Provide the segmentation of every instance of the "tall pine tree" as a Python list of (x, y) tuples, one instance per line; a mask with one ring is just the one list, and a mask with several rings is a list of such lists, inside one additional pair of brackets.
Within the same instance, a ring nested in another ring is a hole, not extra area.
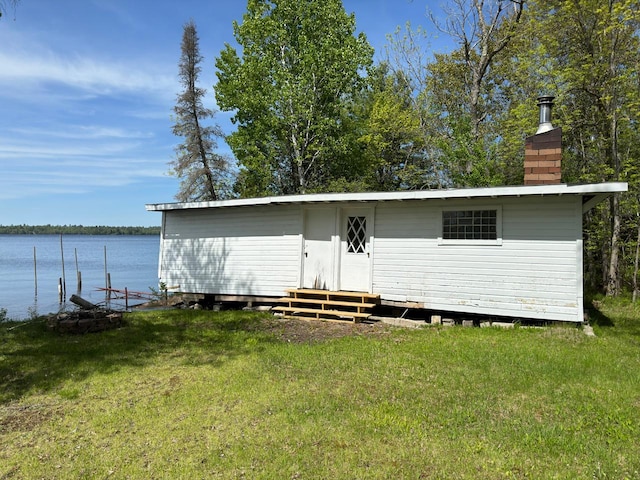
[(179, 77), (184, 90), (178, 95), (174, 111), (176, 115), (173, 133), (184, 138), (184, 142), (176, 147), (176, 158), (169, 164), (172, 168), (171, 173), (181, 179), (180, 189), (176, 196), (178, 201), (206, 201), (219, 199), (225, 187), (225, 181), (228, 174), (228, 162), (225, 157), (215, 152), (217, 145), (216, 139), (224, 137), (222, 130), (217, 124), (205, 126), (205, 121), (214, 116), (214, 111), (203, 106), (203, 99), (207, 91), (197, 86), (198, 79), (201, 69), (200, 64), (203, 58), (199, 52), (199, 39), (194, 21), (190, 21), (184, 26), (179, 67)]

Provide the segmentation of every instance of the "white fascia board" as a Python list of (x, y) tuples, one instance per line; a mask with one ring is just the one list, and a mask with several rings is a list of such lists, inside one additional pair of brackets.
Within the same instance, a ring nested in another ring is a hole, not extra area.
[(225, 200), (205, 202), (148, 204), (145, 207), (147, 211), (160, 211), (194, 209), (252, 206), (279, 204), (328, 203), (390, 201), (427, 200), (489, 198), (555, 195), (593, 195), (600, 194), (606, 197), (614, 193), (626, 192), (629, 188), (625, 182), (611, 182), (607, 183), (576, 185), (569, 185), (565, 184), (476, 188), (382, 192), (346, 193), (328, 193)]

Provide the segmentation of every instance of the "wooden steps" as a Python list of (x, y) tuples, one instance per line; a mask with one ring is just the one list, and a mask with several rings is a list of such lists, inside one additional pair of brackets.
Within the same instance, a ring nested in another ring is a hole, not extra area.
[(273, 308), (274, 311), (283, 312), (285, 317), (293, 317), (309, 319), (357, 322), (366, 319), (371, 315), (371, 311), (380, 301), (379, 295), (360, 292), (332, 291), (308, 289), (286, 289), (289, 296), (281, 298), (278, 302), (284, 304)]

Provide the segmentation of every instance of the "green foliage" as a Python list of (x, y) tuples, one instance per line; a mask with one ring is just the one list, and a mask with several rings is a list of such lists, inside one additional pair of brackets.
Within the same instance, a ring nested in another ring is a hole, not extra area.
[(356, 151), (353, 146), (345, 143), (351, 137), (348, 127), (353, 124), (344, 121), (349, 115), (350, 101), (366, 84), (361, 72), (371, 64), (372, 50), (363, 34), (355, 35), (355, 18), (346, 14), (340, 0), (282, 0), (275, 2), (263, 0), (249, 0), (242, 24), (234, 23), (234, 36), (242, 50), (240, 54), (228, 43), (216, 60), (218, 81), (215, 88), (217, 102), (222, 110), (235, 112), (232, 119), (238, 129), (227, 138), (241, 168), (236, 190), (242, 196), (295, 193), (321, 190), (332, 178), (332, 163), (336, 157), (350, 156)]
[(383, 64), (372, 72), (372, 86), (366, 97), (364, 117), (366, 121), (359, 142), (364, 146), (368, 169), (367, 182), (370, 189), (378, 191), (391, 191), (413, 187), (415, 174), (408, 174), (415, 166), (419, 165), (423, 143), (423, 139), (419, 113), (415, 110), (411, 97), (411, 93), (403, 76), (390, 73), (386, 64)]
[(43, 235), (60, 234), (104, 235), (160, 235), (160, 227), (110, 226), (94, 226), (72, 225), (24, 225), (0, 225), (0, 234), (39, 234)]
[(164, 282), (159, 282), (158, 287), (149, 286), (149, 290), (151, 294), (152, 299), (156, 301), (163, 302), (165, 306), (169, 296), (167, 284)]
[(473, 133), (472, 124), (468, 117), (459, 117), (448, 121), (449, 131), (444, 139), (439, 141), (438, 144), (442, 152), (442, 160), (453, 187), (480, 187), (495, 186), (504, 184), (504, 171), (496, 152), (496, 144), (490, 144), (485, 138), (476, 138)]
[(640, 162), (640, 5), (638, 0), (579, 0), (568, 2), (537, 0), (518, 2), (456, 0), (446, 7), (447, 21), (434, 27), (452, 38), (456, 46), (451, 52), (430, 54), (426, 29), (405, 27), (389, 37), (385, 61), (372, 68), (372, 50), (363, 34), (355, 34), (355, 19), (338, 0), (249, 0), (241, 23), (234, 23), (234, 35), (240, 49), (227, 44), (216, 60), (217, 71), (216, 98), (221, 109), (232, 113), (237, 130), (227, 138), (241, 169), (233, 187), (235, 196), (255, 196), (309, 192), (386, 190), (515, 185), (523, 182), (524, 140), (536, 131), (538, 112), (535, 99), (542, 94), (556, 95), (553, 125), (563, 128), (563, 183), (576, 183), (629, 180), (632, 193), (600, 206), (585, 217), (585, 277), (592, 288), (629, 289), (637, 275), (635, 262), (640, 206), (638, 166)]
[(501, 109), (504, 105), (500, 98), (495, 95), (495, 78), (492, 70), (485, 75), (479, 100), (475, 108), (483, 110), (482, 121), (472, 117), (469, 97), (471, 86), (467, 63), (464, 59), (463, 50), (459, 49), (447, 55), (438, 54), (428, 68), (429, 73), (428, 84), (430, 99), (434, 109), (439, 112), (430, 126), (430, 136), (437, 147), (446, 187), (481, 187), (502, 185), (511, 173), (505, 170), (507, 163), (499, 155), (500, 134), (496, 127), (502, 120)]
[(639, 3), (633, 0), (618, 0), (606, 3), (599, 0), (582, 0), (578, 2), (565, 2), (560, 8), (553, 2), (539, 1), (534, 12), (543, 28), (541, 40), (550, 54), (561, 97), (561, 120), (565, 126), (566, 149), (571, 152), (568, 181), (599, 181), (619, 179), (624, 153), (620, 135), (625, 130), (625, 120), (638, 119), (638, 110), (634, 109), (630, 95), (637, 97), (637, 74), (635, 67), (640, 59), (640, 46), (637, 34), (640, 23)]
[[(511, 102), (502, 92), (508, 84), (501, 75), (504, 71), (494, 66), (511, 60), (513, 51), (510, 47), (514, 28), (510, 16), (491, 18), (495, 26), (483, 33), (487, 51), (482, 50), (475, 41), (467, 44), (464, 39), (472, 30), (448, 30), (460, 47), (447, 54), (435, 53), (432, 60), (428, 60), (420, 44), (426, 33), (420, 29), (414, 30), (408, 25), (402, 34), (399, 29), (390, 40), (388, 60), (391, 69), (409, 89), (414, 115), (418, 118), (421, 138), (418, 158), (403, 172), (405, 178), (401, 188), (474, 187), (500, 185), (511, 179), (522, 181), (522, 158), (501, 155), (501, 147), (505, 134), (498, 126), (506, 118)], [(464, 23), (475, 16), (457, 12), (455, 17)], [(460, 9), (466, 8), (464, 2), (455, 2)], [(499, 47), (497, 38), (506, 43), (506, 47)]]
[[(524, 139), (536, 131), (538, 111), (535, 98), (542, 94), (556, 95), (553, 124), (563, 128), (562, 181), (568, 183), (590, 183), (617, 180), (630, 180), (631, 194), (604, 205), (585, 217), (585, 267), (588, 284), (614, 292), (631, 286), (634, 275), (639, 203), (635, 170), (640, 162), (640, 74), (640, 3), (636, 0), (581, 0), (573, 2), (559, 2), (552, 0), (530, 0), (521, 17), (507, 14), (506, 9), (493, 16), (486, 15), (506, 2), (452, 2), (446, 25), (437, 25), (460, 46), (448, 54), (436, 53), (431, 61), (424, 61), (424, 50), (418, 47), (419, 33), (408, 29), (403, 37), (392, 39), (391, 47), (395, 50), (393, 70), (405, 75), (412, 89), (411, 97), (419, 105), (425, 160), (438, 168), (437, 185), (448, 187), (467, 186), (471, 187), (523, 183)], [(483, 5), (482, 13), (473, 9)], [(495, 18), (495, 28), (488, 28)]]
[[(539, 0), (530, 4), (532, 23), (535, 27), (541, 48), (536, 51), (543, 55), (557, 84), (559, 122), (563, 128), (563, 180), (567, 182), (594, 182), (623, 180), (630, 175), (638, 161), (638, 153), (640, 110), (638, 106), (640, 80), (637, 67), (640, 63), (640, 3), (636, 0), (583, 0), (561, 3), (545, 0)], [(597, 278), (609, 294), (615, 294), (630, 284), (635, 249), (629, 249), (631, 239), (636, 237), (634, 228), (624, 230), (630, 221), (635, 224), (638, 196), (634, 193), (624, 199), (616, 198), (589, 218), (586, 227), (588, 235), (586, 244), (591, 278)]]

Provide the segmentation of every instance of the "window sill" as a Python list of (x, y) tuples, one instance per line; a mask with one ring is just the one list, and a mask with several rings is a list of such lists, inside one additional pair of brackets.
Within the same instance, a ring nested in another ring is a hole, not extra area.
[(439, 237), (437, 242), (438, 246), (502, 246), (502, 238), (491, 240), (462, 240), (444, 239)]

